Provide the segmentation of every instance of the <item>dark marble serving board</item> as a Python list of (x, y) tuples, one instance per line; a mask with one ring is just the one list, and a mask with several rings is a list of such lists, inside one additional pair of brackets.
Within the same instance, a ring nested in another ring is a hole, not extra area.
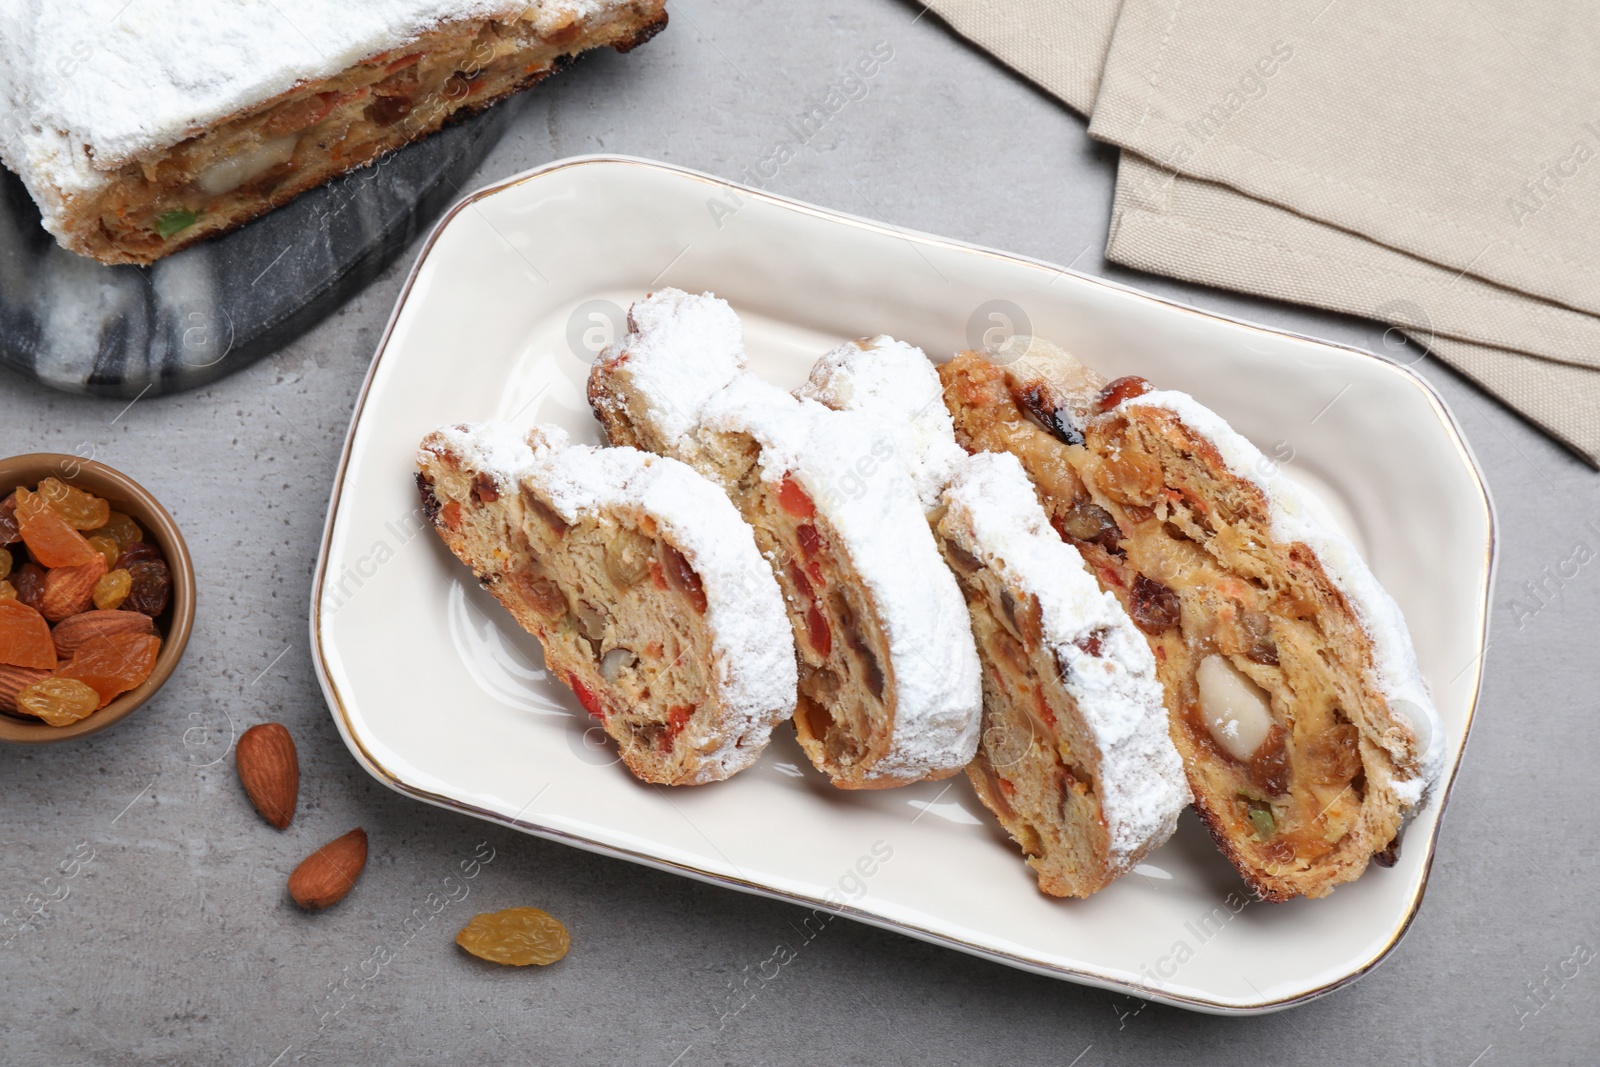
[(421, 232), (465, 191), (465, 184), (513, 118), (520, 102), (512, 99), (326, 184), (225, 236), (190, 247), (147, 267), (107, 266), (65, 250), (42, 227), (37, 209), (18, 177), (0, 168), (0, 363), (52, 387), (71, 392), (118, 397), (175, 392), (223, 377), (278, 349), (326, 317), (380, 273)]

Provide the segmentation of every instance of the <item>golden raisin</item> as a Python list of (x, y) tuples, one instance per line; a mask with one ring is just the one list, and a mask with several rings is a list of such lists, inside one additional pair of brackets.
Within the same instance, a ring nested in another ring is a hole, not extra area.
[(114, 569), (121, 553), (121, 547), (113, 538), (97, 535), (91, 535), (87, 539), (91, 547), (105, 558), (108, 570)]
[(542, 910), (529, 907), (515, 907), (496, 912), (477, 915), (457, 934), (456, 943), (473, 955), (492, 962), (517, 966), (552, 964), (566, 955), (570, 947), (570, 936), (562, 923)]
[(125, 633), (116, 635), (91, 638), (82, 643), (67, 663), (57, 671), (57, 677), (82, 681), (98, 694), (99, 706), (103, 706), (118, 695), (141, 684), (153, 671), (160, 645), (160, 638), (154, 635)]
[(35, 561), (47, 568), (82, 565), (91, 561), (97, 554), (84, 538), (40, 496), (19, 488), (17, 492), (17, 516), (21, 537)]
[(135, 521), (127, 515), (112, 511), (104, 524), (86, 533), (88, 537), (101, 536), (114, 541), (123, 548), (132, 543), (142, 541), (144, 536), (143, 532)]
[(0, 580), (0, 601), (5, 601), (16, 600), (18, 595), (14, 586), (8, 581)]
[(55, 511), (75, 529), (80, 531), (98, 529), (109, 520), (110, 505), (104, 500), (52, 477), (46, 479), (39, 484), (37, 491)]
[(90, 686), (81, 681), (57, 676), (43, 679), (24, 688), (16, 695), (17, 710), (41, 719), (49, 725), (57, 727), (67, 726), (88, 716), (100, 706), (98, 694)]
[(109, 572), (97, 580), (93, 590), (93, 601), (96, 608), (102, 610), (113, 610), (119, 608), (130, 592), (132, 583), (129, 571), (118, 569)]
[(10, 551), (0, 547), (0, 579), (5, 579), (9, 577), (13, 564), (13, 557)]

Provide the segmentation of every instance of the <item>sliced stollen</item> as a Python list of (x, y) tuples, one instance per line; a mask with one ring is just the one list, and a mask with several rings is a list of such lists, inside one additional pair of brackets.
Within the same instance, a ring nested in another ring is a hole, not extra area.
[(590, 402), (612, 442), (635, 443), (684, 460), (721, 484), (748, 523), (783, 589), (800, 661), (800, 693), (795, 719), (798, 738), (811, 761), (841, 788), (882, 788), (953, 775), (969, 762), (977, 745), (981, 696), (978, 662), (961, 593), (940, 558), (914, 487), (873, 422), (796, 398), (746, 371), (738, 319), (724, 301), (665, 289), (634, 305), (628, 334), (604, 353), (589, 377)]
[(780, 592), (745, 523), (720, 489), (680, 462), (630, 449), (570, 445), (560, 429), (537, 430), (526, 436), (503, 424), (446, 427), (426, 436), (418, 453), (418, 486), (426, 509), (443, 541), (544, 647), (546, 663), (618, 744), (623, 760), (638, 778), (658, 784), (696, 784), (724, 779), (757, 761), (775, 725), (793, 714), (797, 679), (792, 637)]
[(1149, 647), (1115, 598), (1100, 589), (1077, 550), (1054, 533), (1022, 467), (1010, 454), (968, 454), (957, 444), (937, 372), (921, 350), (886, 336), (844, 343), (820, 359), (799, 392), (834, 407), (872, 415), (889, 428), (930, 512), (943, 554), (966, 596), (983, 671), (984, 709), (980, 745), (967, 773), (980, 797), (1022, 849), (1046, 893), (1086, 897), (1123, 874), (1173, 833), (1178, 815), (1190, 799), (1179, 758), (1168, 736), (1163, 696)]
[(1373, 857), (1391, 863), (1404, 816), (1419, 805), (1442, 762), (1443, 735), (1398, 608), (1348, 541), (1317, 517), (1321, 513), (1273, 464), (1214, 413), (1183, 393), (1153, 391), (1142, 378), (1106, 380), (1052, 344), (1022, 338), (1016, 359), (1002, 367), (967, 352), (939, 369), (959, 439), (968, 449), (1012, 452), (1032, 478), (1055, 529), (1081, 551), (1105, 589), (1115, 594), (1149, 640), (1165, 690), (1172, 738), (1182, 757), (1198, 811), (1221, 849), (1263, 900), (1321, 896), (1362, 874)]
[(937, 527), (945, 556), (965, 591), (984, 664), (984, 728), (978, 754), (967, 770), (977, 793), (1025, 852), (1043, 891), (1060, 896), (1086, 897), (1123, 874), (1173, 834), (1179, 813), (1191, 801), (1181, 762), (1168, 735), (1163, 696), (1151, 650), (1115, 598), (1101, 590), (1076, 551), (1053, 531), (1019, 462), (1008, 454), (979, 454), (963, 465), (943, 495), (944, 510)]

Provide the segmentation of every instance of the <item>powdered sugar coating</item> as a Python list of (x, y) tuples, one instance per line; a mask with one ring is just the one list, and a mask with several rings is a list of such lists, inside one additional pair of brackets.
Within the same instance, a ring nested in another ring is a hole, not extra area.
[(618, 510), (641, 513), (654, 519), (665, 539), (682, 554), (699, 577), (706, 600), (705, 622), (713, 648), (712, 672), (722, 713), (710, 731), (718, 746), (698, 756), (704, 765), (718, 767), (722, 778), (754, 763), (768, 742), (773, 727), (792, 716), (798, 687), (792, 632), (777, 582), (757, 549), (753, 534), (722, 490), (682, 462), (632, 449), (571, 445), (564, 430), (550, 425), (527, 432), (500, 423), (443, 428), (434, 435), (473, 469), (488, 474), (499, 488), (529, 487), (568, 523)]
[[(1076, 549), (1062, 540), (1050, 525), (1033, 486), (1015, 455), (983, 452), (968, 457), (942, 495), (948, 522), (971, 537), (966, 548), (1007, 585), (1031, 592), (1038, 600), (1043, 641), (1066, 668), (1061, 682), (1075, 702), (1078, 719), (1095, 744), (1095, 779), (1109, 840), (1109, 866), (1119, 873), (1173, 833), (1179, 813), (1191, 800), (1181, 760), (1170, 739), (1163, 694), (1150, 646), (1111, 593), (1102, 591)], [(1092, 656), (1077, 643), (1093, 635), (1098, 639), (1099, 653)]]
[(275, 97), (304, 82), (330, 77), (372, 56), (406, 45), (447, 22), (485, 18), (528, 22), (551, 31), (575, 16), (587, 16), (617, 5), (603, 0), (307, 0), (285, 5), (267, 0), (136, 0), (11, 0), (0, 8), (0, 102), (6, 114), (0, 132), (0, 159), (23, 178), (44, 214), (47, 229), (57, 233), (64, 197), (99, 188), (108, 172), (132, 160), (172, 146), (214, 122)]
[(753, 375), (745, 373), (709, 401), (702, 412), (703, 428), (713, 433), (746, 433), (760, 443), (760, 477), (774, 484), (789, 476), (808, 493), (869, 595), (888, 643), (894, 718), (890, 750), (864, 774), (868, 780), (908, 780), (955, 771), (970, 762), (978, 742), (982, 699), (980, 669), (964, 598), (940, 556), (917, 495), (903, 466), (894, 459), (892, 446), (874, 421), (854, 413), (833, 411), (810, 399), (799, 399)]
[(1396, 721), (1411, 727), (1411, 737), (1399, 731), (1382, 731), (1377, 740), (1399, 764), (1417, 764), (1420, 772), (1412, 777), (1398, 772), (1391, 784), (1403, 807), (1419, 805), (1444, 762), (1444, 728), (1420, 671), (1408, 629), (1397, 603), (1378, 582), (1354, 545), (1327, 524), (1323, 509), (1222, 418), (1187, 394), (1174, 391), (1154, 391), (1122, 401), (1117, 410), (1135, 406), (1160, 408), (1175, 414), (1188, 428), (1212, 442), (1230, 473), (1257, 486), (1269, 502), (1272, 537), (1284, 543), (1302, 542), (1314, 551), (1331, 581), (1341, 590), (1371, 640), (1373, 650), (1373, 681), (1394, 712)]
[(859, 411), (878, 419), (908, 470), (925, 509), (932, 510), (966, 454), (955, 441), (953, 420), (944, 403), (942, 387), (934, 366), (921, 349), (884, 335), (843, 343), (820, 358), (797, 394), (818, 401), (835, 410)]
[[(696, 295), (671, 287), (655, 291), (632, 305), (629, 312), (629, 332), (602, 352), (599, 362), (627, 372), (630, 388), (650, 405), (651, 420), (667, 447), (680, 456), (691, 457), (697, 445), (692, 436), (700, 421), (700, 411), (706, 402), (745, 370), (746, 360), (740, 321), (727, 302), (708, 293)], [(613, 401), (603, 396), (594, 402), (603, 405)]]

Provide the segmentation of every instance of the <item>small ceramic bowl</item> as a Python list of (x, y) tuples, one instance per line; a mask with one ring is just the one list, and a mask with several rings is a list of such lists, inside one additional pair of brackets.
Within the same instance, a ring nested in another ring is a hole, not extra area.
[(129, 515), (145, 532), (145, 539), (160, 549), (171, 573), (172, 593), (169, 605), (155, 621), (162, 642), (154, 669), (142, 684), (76, 723), (58, 728), (25, 716), (0, 711), (0, 743), (39, 744), (71, 740), (99, 732), (126, 718), (154, 695), (172, 673), (184, 653), (193, 623), (195, 604), (193, 568), (185, 543), (174, 521), (151, 494), (127, 476), (103, 464), (66, 454), (36, 453), (0, 460), (0, 501), (18, 487), (33, 488), (50, 476), (108, 501), (112, 510)]

